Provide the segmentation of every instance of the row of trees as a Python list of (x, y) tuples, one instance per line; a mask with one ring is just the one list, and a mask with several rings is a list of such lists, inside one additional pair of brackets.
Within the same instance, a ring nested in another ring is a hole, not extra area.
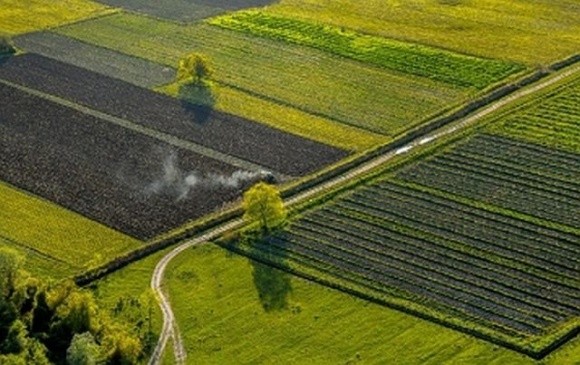
[(22, 269), (22, 259), (18, 254), (6, 248), (0, 248), (0, 364), (39, 364), (95, 364), (99, 363), (118, 364), (135, 364), (144, 354), (144, 344), (151, 337), (151, 333), (136, 333), (114, 320), (97, 306), (91, 292), (80, 289), (68, 281), (53, 283), (33, 277)]

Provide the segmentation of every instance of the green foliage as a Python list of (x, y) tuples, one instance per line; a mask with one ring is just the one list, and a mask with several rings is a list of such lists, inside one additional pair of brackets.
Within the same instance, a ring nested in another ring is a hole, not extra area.
[(135, 364), (143, 355), (141, 340), (129, 332), (122, 324), (111, 322), (107, 315), (98, 308), (90, 292), (81, 290), (71, 282), (64, 282), (53, 284), (30, 276), (22, 270), (16, 254), (2, 248), (0, 252), (0, 271), (3, 279), (0, 294), (0, 363), (48, 364), (50, 360), (57, 363), (63, 363), (67, 357), (74, 363), (96, 363), (91, 360), (101, 359), (113, 364)]
[(197, 85), (201, 85), (209, 79), (213, 73), (213, 72), (206, 57), (202, 55), (194, 53), (191, 53), (181, 59), (178, 64), (177, 75), (177, 81), (183, 81), (190, 82)]
[(89, 331), (81, 334), (75, 334), (67, 351), (66, 361), (70, 365), (96, 365), (101, 356), (101, 351), (93, 336)]
[(287, 213), (282, 200), (280, 196), (280, 192), (273, 186), (264, 182), (259, 182), (244, 193), (243, 199), (244, 219), (251, 224), (258, 224), (259, 228), (264, 232), (280, 227), (285, 221)]
[(482, 89), (503, 79), (512, 73), (522, 70), (522, 66), (513, 63), (495, 60), (478, 58), (459, 54), (440, 49), (347, 31), (342, 28), (276, 16), (257, 11), (246, 11), (223, 16), (210, 20), (210, 24), (267, 38), (275, 39), (315, 48), (341, 56), (368, 63), (395, 71), (424, 77), (462, 87), (471, 87)]

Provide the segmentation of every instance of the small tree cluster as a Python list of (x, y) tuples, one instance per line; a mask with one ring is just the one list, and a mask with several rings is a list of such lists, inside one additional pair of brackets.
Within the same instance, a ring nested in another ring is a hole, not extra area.
[(193, 53), (186, 56), (179, 61), (177, 73), (177, 80), (183, 82), (190, 82), (195, 85), (204, 85), (213, 73), (208, 61), (205, 57), (199, 54)]
[(121, 324), (114, 322), (102, 311), (97, 307), (91, 292), (77, 288), (71, 281), (54, 284), (40, 280), (31, 276), (22, 269), (21, 260), (17, 254), (4, 248), (0, 248), (0, 364), (48, 364), (52, 363), (87, 364), (101, 363), (114, 364), (133, 364), (138, 362), (143, 353), (142, 341)]

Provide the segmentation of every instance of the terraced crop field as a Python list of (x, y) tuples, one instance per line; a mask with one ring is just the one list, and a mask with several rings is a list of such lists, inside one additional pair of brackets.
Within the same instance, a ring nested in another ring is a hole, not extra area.
[(57, 29), (59, 33), (90, 43), (98, 45), (173, 67), (184, 54), (194, 52), (206, 54), (215, 68), (215, 80), (220, 84), (249, 94), (340, 123), (392, 136), (400, 133), (425, 120), (429, 116), (458, 103), (477, 91), (473, 89), (459, 87), (425, 78), (393, 72), (355, 61), (350, 61), (319, 50), (263, 38), (259, 38), (202, 23), (185, 26), (129, 14), (118, 14)]
[(353, 30), (366, 34), (370, 34), (453, 50), (457, 52), (475, 55), (487, 58), (513, 61), (533, 66), (549, 63), (577, 52), (580, 41), (580, 8), (577, 0), (539, 0), (535, 1), (519, 0), (510, 1), (500, 0), (430, 0), (398, 1), (366, 0), (363, 7), (359, 0), (282, 0), (263, 10), (272, 15), (322, 23)]
[(43, 0), (0, 0), (0, 34), (13, 35), (31, 32), (50, 28), (88, 18), (108, 14), (115, 10), (93, 1), (85, 0), (53, 0), (49, 1)]
[[(462, 139), (440, 147), (367, 184), (343, 194), (326, 204), (304, 213), (285, 230), (258, 244), (250, 254), (323, 282), (467, 332), (535, 357), (545, 356), (561, 339), (574, 334), (580, 324), (580, 154), (531, 142), (526, 133), (518, 139), (500, 134), (505, 125), (511, 126), (529, 113), (540, 116), (546, 125), (552, 121), (574, 124), (575, 108), (562, 108), (562, 113), (554, 113), (556, 103), (566, 104), (578, 95), (577, 78), (552, 90), (547, 95), (540, 95), (494, 117)], [(506, 134), (513, 135), (512, 130), (507, 128)], [(574, 140), (574, 135), (567, 134), (569, 140)], [(569, 111), (572, 120), (565, 117)]]

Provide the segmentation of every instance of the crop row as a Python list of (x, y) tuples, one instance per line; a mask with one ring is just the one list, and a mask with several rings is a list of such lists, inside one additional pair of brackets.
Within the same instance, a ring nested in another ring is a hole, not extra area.
[[(356, 274), (385, 286), (393, 286), (417, 296), (452, 307), (467, 314), (472, 317), (477, 317), (488, 326), (495, 323), (518, 332), (536, 334), (550, 322), (540, 318), (531, 318), (528, 313), (521, 313), (510, 308), (506, 312), (496, 303), (479, 295), (469, 293), (470, 284), (452, 281), (446, 277), (424, 267), (416, 266), (412, 263), (386, 256), (372, 256), (359, 249), (355, 251), (344, 246), (336, 246), (323, 238), (291, 232), (290, 238), (285, 240), (285, 248), (311, 255), (332, 263), (340, 270), (352, 271)], [(352, 239), (348, 238), (348, 245), (353, 246)]]
[(543, 277), (524, 272), (488, 258), (448, 240), (438, 239), (434, 237), (426, 237), (416, 230), (409, 230), (394, 224), (390, 226), (384, 222), (356, 212), (338, 209), (329, 209), (316, 212), (310, 216), (305, 217), (295, 225), (299, 226), (304, 223), (315, 225), (321, 229), (333, 230), (337, 233), (350, 239), (353, 235), (372, 243), (390, 248), (394, 245), (400, 250), (404, 250), (419, 257), (425, 257), (461, 271), (465, 271), (491, 281), (513, 292), (524, 293), (543, 305), (547, 305), (554, 310), (565, 314), (571, 309), (577, 308), (580, 303), (580, 293), (572, 293), (569, 288), (547, 280)]
[(507, 232), (527, 239), (533, 241), (541, 242), (541, 247), (549, 252), (553, 250), (575, 257), (580, 254), (580, 243), (577, 236), (552, 229), (541, 227), (524, 221), (488, 211), (441, 197), (426, 193), (401, 185), (403, 183), (391, 181), (385, 181), (373, 185), (369, 190), (379, 190), (388, 196), (402, 197), (406, 199), (409, 204), (418, 204), (424, 206), (430, 207), (438, 212), (442, 212), (456, 216), (461, 215), (478, 221), (478, 224), (484, 224), (496, 230)]
[(479, 134), (472, 138), (466, 143), (460, 145), (452, 151), (453, 153), (466, 154), (474, 158), (485, 158), (494, 160), (499, 164), (504, 164), (513, 168), (548, 175), (552, 177), (574, 182), (580, 179), (580, 156), (571, 154), (565, 154), (564, 152), (506, 138), (487, 134)]
[(362, 214), (371, 215), (377, 219), (382, 219), (416, 229), (442, 238), (461, 242), (473, 248), (494, 253), (502, 257), (528, 265), (540, 270), (545, 270), (554, 275), (574, 278), (577, 272), (575, 270), (537, 256), (532, 256), (524, 250), (519, 250), (504, 243), (498, 242), (484, 235), (487, 231), (479, 232), (470, 231), (467, 227), (456, 224), (452, 217), (440, 217), (434, 218), (428, 214), (412, 216), (412, 212), (402, 212), (402, 204), (391, 209), (385, 207), (384, 202), (352, 200), (338, 202), (336, 206)]
[(411, 236), (388, 234), (370, 225), (361, 222), (361, 218), (351, 217), (346, 214), (341, 216), (329, 214), (335, 224), (340, 223), (340, 228), (323, 223), (319, 220), (302, 220), (291, 228), (292, 233), (303, 231), (330, 237), (328, 241), (335, 245), (344, 246), (355, 245), (357, 251), (369, 251), (376, 254), (398, 257), (406, 263), (421, 266), (445, 275), (454, 280), (469, 283), (477, 283), (477, 288), (472, 290), (481, 294), (499, 304), (508, 302), (516, 309), (520, 307), (533, 312), (545, 318), (564, 318), (574, 312), (577, 301), (561, 296), (557, 299), (563, 299), (569, 303), (564, 305), (556, 301), (551, 292), (546, 296), (538, 295), (537, 288), (533, 286), (523, 288), (517, 281), (503, 278), (501, 273), (494, 272), (488, 268), (475, 267), (468, 263), (456, 260), (450, 260), (450, 257), (439, 252), (434, 252), (425, 241), (421, 241)]
[(368, 63), (391, 70), (429, 78), (459, 86), (481, 89), (502, 79), (514, 72), (521, 70), (521, 66), (513, 63), (467, 56), (440, 49), (368, 35), (362, 34), (332, 26), (312, 23), (299, 20), (281, 17), (256, 11), (241, 12), (212, 19), (209, 24), (262, 37), (284, 41), (318, 49), (341, 56)]
[(504, 207), (549, 220), (560, 222), (576, 227), (580, 227), (579, 217), (580, 213), (576, 201), (559, 197), (557, 193), (547, 193), (541, 190), (523, 186), (509, 181), (501, 180), (502, 174), (487, 175), (477, 170), (471, 170), (461, 165), (447, 166), (439, 161), (434, 160), (420, 163), (398, 174), (399, 178), (439, 189), (451, 193), (489, 202)]
[(494, 220), (490, 220), (463, 210), (458, 210), (424, 201), (401, 194), (383, 190), (359, 191), (353, 197), (355, 201), (362, 201), (369, 200), (379, 202), (387, 202), (401, 213), (407, 214), (416, 219), (423, 217), (442, 215), (451, 227), (459, 227), (479, 237), (489, 237), (490, 242), (505, 243), (509, 242), (510, 247), (523, 252), (530, 252), (532, 255), (558, 263), (562, 263), (566, 266), (574, 268), (580, 262), (580, 258), (575, 256), (579, 251), (562, 245), (558, 241), (542, 235), (534, 235), (527, 231)]

